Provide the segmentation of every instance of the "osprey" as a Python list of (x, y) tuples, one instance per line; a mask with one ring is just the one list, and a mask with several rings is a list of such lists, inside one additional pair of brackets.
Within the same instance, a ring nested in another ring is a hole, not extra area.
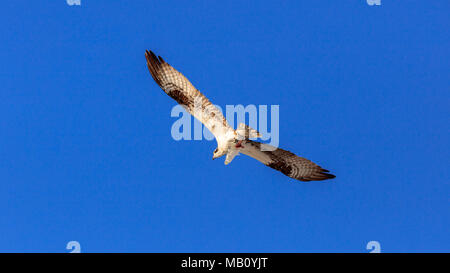
[(309, 181), (330, 179), (336, 177), (326, 170), (307, 159), (297, 156), (291, 152), (249, 139), (261, 137), (257, 131), (241, 123), (235, 131), (228, 123), (220, 110), (213, 105), (205, 96), (190, 83), (188, 79), (166, 62), (159, 55), (158, 57), (151, 51), (146, 50), (145, 56), (147, 61), (147, 65), (151, 75), (155, 82), (161, 87), (164, 92), (180, 104), (192, 115), (205, 125), (213, 134), (217, 142), (217, 147), (214, 151), (213, 156), (213, 160), (226, 155), (225, 164), (229, 164), (235, 156), (241, 153), (249, 156), (276, 170), (277, 170), (290, 177), (302, 181)]

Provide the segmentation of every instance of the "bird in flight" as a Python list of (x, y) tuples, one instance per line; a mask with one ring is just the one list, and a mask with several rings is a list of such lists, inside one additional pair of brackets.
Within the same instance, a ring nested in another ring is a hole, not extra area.
[(145, 56), (147, 61), (147, 65), (151, 75), (155, 82), (161, 87), (164, 92), (180, 104), (187, 111), (206, 126), (214, 136), (217, 142), (217, 147), (214, 151), (213, 156), (213, 160), (226, 155), (225, 164), (229, 164), (239, 153), (245, 154), (282, 173), (289, 177), (302, 181), (313, 181), (330, 179), (336, 177), (324, 169), (307, 159), (298, 156), (288, 151), (259, 142), (251, 140), (262, 136), (257, 131), (242, 123), (241, 123), (235, 131), (228, 123), (220, 110), (216, 107), (198, 90), (192, 85), (186, 77), (166, 62), (160, 56), (156, 56), (152, 51), (146, 50)]

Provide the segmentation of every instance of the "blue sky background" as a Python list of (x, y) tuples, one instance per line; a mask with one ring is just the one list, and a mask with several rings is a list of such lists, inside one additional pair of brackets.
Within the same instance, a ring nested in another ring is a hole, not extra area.
[[(0, 201), (0, 252), (68, 252), (65, 247), (68, 241), (79, 240), (82, 252), (366, 252), (367, 241), (380, 241), (382, 252), (450, 251), (449, 176), (449, 1), (382, 1), (381, 6), (370, 6), (364, 1), (118, 1), (82, 0), (81, 6), (68, 6), (65, 0), (43, 1), (4, 1), (0, 10)], [(211, 141), (174, 141), (169, 133), (174, 120), (169, 114), (175, 102), (163, 93), (150, 77), (144, 58), (145, 48), (153, 50), (182, 72), (215, 104), (280, 104), (280, 146), (316, 162), (338, 176), (334, 181), (302, 183), (292, 180), (252, 159), (241, 156), (225, 167), (223, 159), (211, 161), (216, 144)]]

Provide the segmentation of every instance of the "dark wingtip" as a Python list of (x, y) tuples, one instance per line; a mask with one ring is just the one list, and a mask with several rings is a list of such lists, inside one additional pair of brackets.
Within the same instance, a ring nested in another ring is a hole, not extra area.
[(320, 180), (323, 180), (332, 179), (336, 177), (336, 176), (330, 173), (329, 174), (329, 170), (321, 168), (320, 173), (320, 175), (324, 176), (322, 177), (324, 178)]
[(323, 170), (321, 170), (321, 172), (305, 177), (296, 178), (299, 180), (304, 182), (317, 181), (321, 181), (335, 178), (336, 176), (332, 174), (327, 173)]
[(146, 50), (145, 56), (147, 61), (147, 65), (151, 75), (155, 81), (160, 87), (161, 85), (161, 81), (160, 81), (158, 73), (159, 67), (161, 63), (160, 62), (154, 53), (150, 50)]
[(160, 62), (161, 63), (165, 63), (164, 59), (160, 56), (158, 56), (158, 58)]
[(150, 50), (145, 50), (145, 54), (147, 58), (150, 58), (151, 57), (153, 52)]
[(327, 179), (332, 179), (336, 178), (336, 176), (332, 174), (325, 173), (325, 174), (327, 177)]
[(324, 180), (331, 179), (335, 178), (336, 176), (332, 174), (324, 172), (321, 172), (320, 175), (322, 176), (320, 180)]
[(150, 50), (149, 53), (150, 51), (150, 55), (152, 59), (153, 60), (158, 64), (160, 64), (160, 61), (154, 53)]
[(150, 58), (158, 63), (158, 64), (165, 63), (164, 59), (160, 56), (157, 56), (154, 52), (150, 50), (146, 50), (146, 53), (145, 54), (147, 58)]

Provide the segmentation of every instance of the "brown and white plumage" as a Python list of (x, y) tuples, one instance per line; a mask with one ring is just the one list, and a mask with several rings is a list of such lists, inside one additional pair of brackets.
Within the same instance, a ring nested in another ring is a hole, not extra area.
[(242, 144), (243, 148), (240, 151), (240, 153), (247, 155), (276, 170), (277, 170), (290, 177), (302, 181), (322, 180), (334, 178), (335, 176), (327, 172), (330, 172), (307, 159), (298, 156), (288, 151), (255, 141), (247, 140)]
[(191, 84), (187, 78), (167, 63), (159, 56), (158, 57), (151, 51), (147, 50), (145, 54), (148, 68), (154, 80), (162, 89), (166, 93), (181, 105), (192, 115), (200, 121), (212, 132), (216, 139), (225, 133), (234, 131), (228, 124), (221, 111), (216, 107), (199, 91)]
[(200, 121), (212, 132), (216, 139), (219, 147), (214, 151), (213, 159), (221, 156), (226, 155), (225, 164), (229, 164), (235, 156), (241, 153), (249, 156), (276, 170), (277, 170), (290, 177), (302, 181), (307, 181), (331, 179), (335, 177), (326, 170), (306, 159), (298, 156), (288, 151), (277, 148), (258, 142), (249, 139), (261, 136), (257, 131), (241, 123), (236, 131), (230, 127), (220, 110), (216, 107), (179, 72), (167, 63), (159, 56), (158, 57), (151, 51), (146, 51), (145, 55), (147, 61), (147, 65), (151, 75), (155, 81), (162, 89), (167, 94), (175, 100), (181, 105), (192, 115)]

